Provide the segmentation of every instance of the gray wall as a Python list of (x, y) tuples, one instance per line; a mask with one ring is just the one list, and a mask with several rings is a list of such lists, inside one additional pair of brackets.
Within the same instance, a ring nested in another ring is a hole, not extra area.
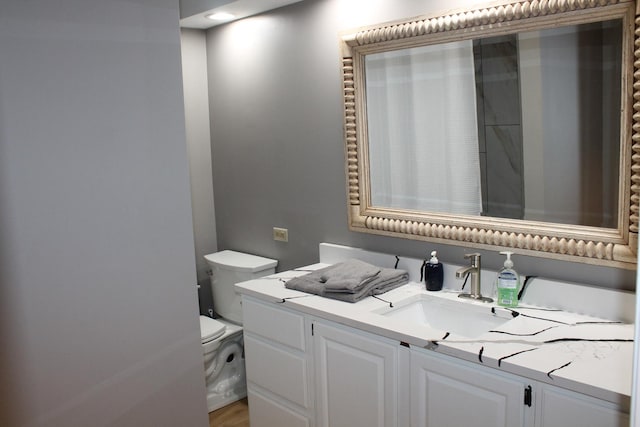
[(181, 29), (181, 44), (187, 147), (188, 151), (191, 189), (191, 198), (193, 218), (193, 229), (195, 245), (197, 280), (200, 285), (199, 296), (201, 314), (207, 314), (209, 309), (213, 310), (208, 272), (209, 268), (203, 256), (217, 251), (217, 241), (212, 178), (208, 94), (206, 40), (204, 30)]
[[(370, 0), (366, 1), (308, 0), (269, 13), (207, 30), (207, 42), (214, 188), (219, 249), (235, 249), (278, 259), (282, 270), (314, 262), (318, 259), (318, 243), (323, 241), (356, 246), (400, 255), (422, 257), (435, 248), (444, 262), (464, 263), (465, 248), (348, 232), (343, 138), (338, 34), (340, 30), (417, 15), (444, 12), (463, 7), (467, 1)], [(610, 287), (630, 289), (634, 287), (635, 275), (630, 271), (548, 260), (535, 257), (515, 256), (515, 265), (521, 273)], [(482, 251), (484, 266), (496, 269), (502, 266), (503, 257), (495, 251)], [(272, 226), (289, 228), (289, 243), (274, 242), (272, 238)]]
[(70, 0), (48, 1), (0, 0), (0, 209), (0, 426), (206, 426), (207, 422), (196, 297), (193, 244), (181, 82), (177, 0)]

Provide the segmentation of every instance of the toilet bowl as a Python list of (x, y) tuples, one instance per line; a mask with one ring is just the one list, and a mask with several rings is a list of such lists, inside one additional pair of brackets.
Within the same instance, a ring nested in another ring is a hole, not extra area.
[(207, 401), (208, 413), (246, 396), (246, 378), (244, 366), (244, 360), (242, 336), (242, 327), (219, 319), (212, 319), (206, 316), (200, 316), (201, 334), (201, 339), (203, 350), (205, 377), (207, 388)]
[(254, 279), (274, 273), (278, 261), (243, 253), (227, 250), (204, 256), (210, 269), (214, 311), (219, 316), (215, 319), (205, 316), (200, 316), (201, 341), (203, 346), (204, 364), (207, 392), (207, 404), (209, 412), (245, 397), (247, 393), (242, 330), (242, 314), (239, 295), (235, 292), (234, 285), (240, 282)]

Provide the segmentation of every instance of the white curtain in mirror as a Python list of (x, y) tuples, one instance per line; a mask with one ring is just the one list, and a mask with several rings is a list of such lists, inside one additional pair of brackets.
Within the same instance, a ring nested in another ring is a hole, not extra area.
[(427, 211), (479, 215), (482, 211), (474, 62), (472, 42), (468, 40), (457, 42), (367, 55), (365, 61), (371, 193), (371, 205)]

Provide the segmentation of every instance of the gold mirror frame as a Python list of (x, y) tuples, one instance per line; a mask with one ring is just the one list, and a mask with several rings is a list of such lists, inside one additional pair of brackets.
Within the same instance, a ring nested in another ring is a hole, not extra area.
[[(606, 266), (633, 269), (637, 266), (638, 215), (640, 198), (640, 18), (636, 1), (592, 0), (534, 0), (504, 4), (438, 16), (425, 16), (358, 29), (341, 35), (345, 151), (350, 230), (389, 236), (488, 249), (506, 248), (520, 254)], [(425, 212), (371, 206), (370, 199), (366, 98), (364, 91), (364, 58), (367, 54), (483, 36), (490, 36), (620, 18), (623, 22), (623, 53), (621, 143), (618, 215), (617, 229), (485, 217)]]

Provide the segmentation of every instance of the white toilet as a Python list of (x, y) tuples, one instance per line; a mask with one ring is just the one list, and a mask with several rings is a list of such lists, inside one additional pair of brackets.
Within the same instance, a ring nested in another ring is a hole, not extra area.
[(242, 331), (242, 314), (239, 295), (234, 291), (234, 284), (274, 273), (278, 261), (248, 254), (227, 250), (204, 256), (211, 270), (211, 281), (214, 309), (219, 318), (215, 319), (200, 315), (200, 323), (207, 391), (207, 405), (210, 412), (246, 396), (246, 378), (244, 362)]

